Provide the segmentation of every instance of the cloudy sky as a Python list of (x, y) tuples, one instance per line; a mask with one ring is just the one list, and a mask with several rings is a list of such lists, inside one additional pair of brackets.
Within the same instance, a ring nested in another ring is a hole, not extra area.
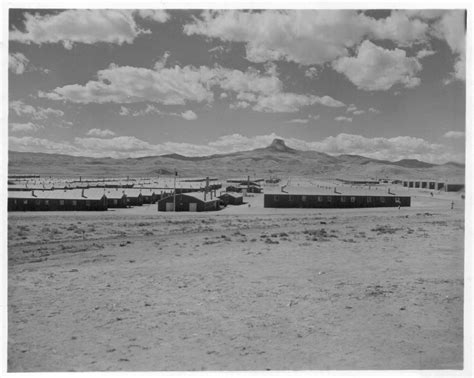
[(333, 154), (347, 153), (392, 160), (414, 158), (431, 162), (464, 161), (465, 121), (465, 20), (463, 10), (301, 10), (225, 11), (192, 10), (72, 10), (9, 9), (9, 150), (89, 156), (135, 157), (175, 152), (191, 156), (230, 152), (267, 146), (275, 137), (283, 138), (289, 146), (304, 150), (310, 149)]

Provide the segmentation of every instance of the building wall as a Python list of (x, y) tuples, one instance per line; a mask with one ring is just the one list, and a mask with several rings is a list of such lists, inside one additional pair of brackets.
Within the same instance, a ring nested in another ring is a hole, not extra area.
[(224, 194), (218, 197), (223, 201), (223, 203), (226, 205), (230, 204), (233, 205), (239, 205), (243, 204), (243, 197), (235, 197)]
[(143, 202), (145, 204), (152, 204), (157, 202), (158, 196), (157, 195), (153, 193), (154, 194), (145, 194), (147, 195), (142, 194)]
[(122, 197), (118, 199), (116, 199), (108, 198), (107, 201), (108, 208), (126, 208), (127, 206), (127, 197), (125, 196)]
[[(218, 210), (218, 199), (208, 202), (204, 202), (196, 198), (186, 196), (178, 194), (176, 196), (176, 211), (189, 211), (189, 203), (196, 203), (197, 207), (196, 211), (209, 211)], [(173, 203), (173, 195), (170, 196), (163, 199), (158, 202), (158, 211), (166, 211), (166, 203)]]
[(450, 192), (454, 192), (459, 191), (465, 188), (465, 185), (463, 184), (446, 184), (446, 191)]
[(8, 211), (102, 211), (107, 210), (107, 201), (104, 196), (101, 200), (91, 199), (66, 199), (62, 200), (58, 199), (46, 199), (42, 198), (30, 199), (22, 199), (8, 198)]
[(292, 195), (283, 193), (281, 194), (264, 194), (264, 207), (283, 208), (352, 208), (375, 207), (398, 207), (397, 198), (403, 208), (411, 205), (411, 201), (410, 197), (404, 196), (359, 196), (319, 195)]
[(127, 205), (132, 206), (142, 206), (143, 204), (143, 197), (140, 193), (137, 197), (131, 197), (127, 196)]

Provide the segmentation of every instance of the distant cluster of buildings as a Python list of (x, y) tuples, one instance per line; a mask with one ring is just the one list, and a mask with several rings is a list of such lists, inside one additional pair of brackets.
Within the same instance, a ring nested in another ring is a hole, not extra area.
[(402, 183), (404, 187), (411, 188), (416, 188), (432, 190), (440, 191), (453, 192), (457, 192), (465, 188), (465, 184), (457, 183), (451, 183), (443, 181), (443, 182), (436, 181), (416, 180), (403, 180)]
[[(429, 180), (392, 180), (362, 179), (358, 180), (341, 178), (336, 179), (331, 182), (308, 180), (305, 185), (288, 182), (283, 185), (278, 177), (269, 179), (244, 177), (232, 178), (222, 181), (214, 177), (184, 178), (169, 177), (151, 178), (139, 178), (65, 179), (41, 178), (35, 175), (9, 176), (8, 197), (8, 211), (104, 211), (111, 208), (124, 208), (146, 204), (157, 204), (158, 211), (213, 211), (229, 205), (242, 205), (244, 197), (263, 192), (263, 205), (267, 208), (353, 208), (376, 207), (405, 207), (411, 205), (411, 198), (403, 188), (416, 188), (437, 191), (457, 191), (464, 190), (464, 184), (459, 184)], [(383, 184), (395, 184), (395, 189), (386, 188)]]
[(84, 211), (88, 210), (93, 211), (104, 211), (110, 208), (124, 208), (132, 206), (141, 206), (145, 203), (156, 203), (161, 194), (149, 189), (120, 189), (82, 189), (60, 190), (44, 190), (12, 191), (8, 191), (8, 211)]
[(9, 176), (8, 195), (8, 211), (104, 211), (111, 208), (123, 208), (158, 203), (158, 211), (202, 211), (217, 210), (228, 205), (238, 205), (243, 203), (243, 196), (248, 192), (260, 192), (259, 185), (254, 182), (250, 182), (249, 178), (230, 182), (225, 190), (218, 195), (217, 191), (223, 188), (223, 183), (214, 178), (193, 178), (176, 180), (169, 177), (157, 179), (144, 178), (140, 179), (119, 178), (74, 180), (60, 179), (43, 179), (34, 175)]

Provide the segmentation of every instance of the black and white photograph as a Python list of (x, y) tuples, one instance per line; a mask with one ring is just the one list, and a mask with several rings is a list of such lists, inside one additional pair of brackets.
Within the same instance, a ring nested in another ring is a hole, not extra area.
[(269, 3), (241, 4), (171, 3), (119, 4), (52, 5), (41, 1), (30, 4), (11, 2), (3, 7), (4, 56), (3, 139), (3, 292), (4, 373), (83, 372), (262, 372), (408, 371), (461, 376), (472, 374), (471, 257), (465, 241), (466, 213), (472, 205), (466, 173), (472, 84), (470, 67), (471, 9), (467, 2), (399, 9), (334, 3), (328, 10), (313, 4)]

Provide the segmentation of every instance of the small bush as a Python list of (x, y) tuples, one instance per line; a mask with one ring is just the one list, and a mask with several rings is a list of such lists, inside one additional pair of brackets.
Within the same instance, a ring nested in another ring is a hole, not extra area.
[(402, 229), (400, 228), (394, 228), (389, 225), (376, 225), (378, 226), (370, 230), (377, 233), (377, 235), (386, 234), (393, 234)]

